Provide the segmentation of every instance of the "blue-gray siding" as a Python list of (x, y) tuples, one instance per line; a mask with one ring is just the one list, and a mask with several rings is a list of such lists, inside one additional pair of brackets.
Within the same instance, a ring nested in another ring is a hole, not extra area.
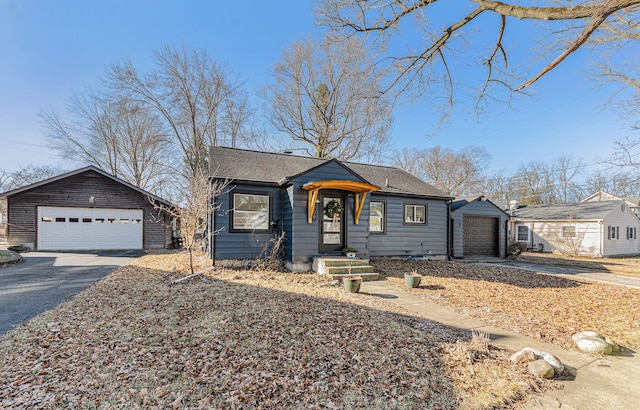
[[(391, 196), (379, 193), (368, 195), (360, 217), (359, 224), (355, 224), (355, 205), (353, 192), (346, 195), (345, 209), (346, 219), (346, 246), (358, 248), (358, 257), (365, 258), (376, 256), (419, 256), (429, 253), (436, 255), (447, 255), (448, 206), (446, 200), (429, 199), (410, 197)], [(292, 179), (291, 184), (283, 187), (261, 187), (246, 185), (232, 184), (229, 192), (219, 196), (216, 201), (221, 207), (215, 214), (215, 228), (220, 231), (215, 239), (215, 254), (217, 259), (251, 259), (259, 257), (268, 240), (272, 238), (274, 234), (238, 233), (230, 232), (229, 196), (235, 191), (265, 193), (270, 193), (273, 199), (272, 210), (272, 219), (278, 220), (278, 227), (286, 232), (285, 251), (285, 259), (294, 262), (310, 262), (314, 256), (319, 255), (319, 219), (323, 213), (320, 205), (316, 208), (317, 219), (308, 224), (308, 192), (301, 188), (305, 183), (326, 180), (347, 180), (365, 182), (346, 168), (335, 162), (329, 162)], [(369, 234), (369, 200), (383, 200), (387, 203), (386, 216), (386, 234)], [(406, 203), (417, 204), (425, 204), (427, 208), (427, 224), (407, 225), (403, 223), (404, 207)]]
[[(215, 228), (218, 232), (215, 238), (215, 257), (218, 259), (254, 259), (259, 257), (263, 252), (269, 241), (280, 228), (281, 230), (283, 225), (282, 210), (282, 200), (281, 189), (277, 187), (260, 187), (244, 185), (231, 184), (226, 191), (216, 197), (216, 203), (219, 207), (215, 213)], [(230, 201), (230, 196), (235, 192), (240, 192), (264, 194), (272, 194), (272, 206), (271, 222), (277, 221), (278, 225), (274, 233), (260, 233), (230, 232), (229, 228), (231, 225)]]
[[(374, 194), (370, 200), (385, 200), (387, 205), (386, 214), (386, 234), (370, 234), (370, 256), (420, 256), (430, 253), (434, 255), (447, 255), (447, 202), (443, 200), (431, 200), (412, 198), (385, 196)], [(404, 225), (404, 204), (425, 204), (427, 208), (427, 224)]]
[[(319, 224), (317, 220), (309, 224), (307, 219), (308, 195), (307, 191), (301, 189), (303, 185), (309, 182), (328, 180), (347, 180), (363, 182), (360, 178), (336, 162), (329, 162), (306, 173), (299, 177), (292, 180), (292, 186), (289, 190), (293, 192), (293, 203), (291, 240), (291, 261), (296, 262), (302, 262), (311, 261), (312, 257), (318, 255), (319, 235)], [(353, 194), (349, 194), (344, 212), (348, 215), (347, 224), (347, 245), (355, 247), (359, 250), (358, 257), (366, 257), (366, 231), (367, 227), (366, 217), (363, 210), (363, 216), (360, 221), (360, 225), (354, 225)], [(322, 207), (315, 212), (321, 217)]]
[(498, 235), (499, 239), (498, 248), (500, 257), (505, 257), (506, 243), (506, 223), (508, 216), (490, 202), (486, 201), (473, 201), (456, 210), (451, 213), (452, 225), (452, 233), (451, 231), (453, 245), (452, 248), (453, 256), (457, 258), (464, 258), (464, 244), (463, 240), (464, 230), (464, 216), (494, 217), (499, 219), (498, 227), (499, 231)]

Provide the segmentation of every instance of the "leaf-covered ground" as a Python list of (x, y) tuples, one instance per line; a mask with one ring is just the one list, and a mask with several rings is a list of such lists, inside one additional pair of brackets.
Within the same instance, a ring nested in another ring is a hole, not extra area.
[(510, 353), (490, 347), (481, 337), (473, 337), (466, 332), (421, 319), (368, 295), (347, 293), (320, 275), (241, 271), (213, 271), (205, 283), (198, 278), (178, 284), (171, 284), (187, 267), (183, 253), (144, 256), (135, 263), (121, 268), (62, 305), (14, 329), (0, 338), (0, 407), (7, 408), (349, 408), (413, 409), (482, 408), (512, 407), (526, 393), (553, 385), (535, 380), (507, 360)]
[(400, 283), (404, 273), (414, 270), (425, 276), (422, 280), (420, 288), (409, 290), (415, 294), (453, 307), (481, 319), (486, 323), (568, 348), (572, 346), (571, 335), (579, 331), (593, 330), (609, 337), (626, 347), (634, 349), (640, 339), (640, 290), (611, 285), (570, 280), (497, 265), (492, 267), (452, 262), (422, 261), (379, 260), (373, 262), (379, 272)]
[(630, 257), (606, 258), (570, 257), (563, 255), (551, 253), (542, 253), (526, 252), (519, 257), (521, 261), (529, 263), (542, 264), (575, 268), (581, 268), (598, 271), (634, 276), (640, 276), (640, 256)]

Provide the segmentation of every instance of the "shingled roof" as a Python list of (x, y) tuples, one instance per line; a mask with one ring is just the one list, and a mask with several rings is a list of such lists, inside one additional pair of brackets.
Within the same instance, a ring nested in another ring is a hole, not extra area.
[(529, 206), (517, 209), (513, 211), (513, 217), (522, 220), (540, 220), (551, 221), (556, 220), (560, 221), (573, 220), (602, 220), (610, 213), (624, 203), (623, 201), (596, 201), (592, 202), (587, 202), (564, 204), (553, 204)]
[(227, 179), (235, 181), (256, 182), (273, 185), (284, 185), (294, 177), (302, 175), (312, 169), (331, 161), (337, 162), (365, 181), (381, 188), (379, 192), (383, 193), (416, 195), (449, 199), (450, 197), (438, 189), (401, 169), (392, 167), (345, 162), (333, 159), (324, 159), (286, 154), (255, 151), (224, 147), (210, 147), (210, 175), (215, 178)]

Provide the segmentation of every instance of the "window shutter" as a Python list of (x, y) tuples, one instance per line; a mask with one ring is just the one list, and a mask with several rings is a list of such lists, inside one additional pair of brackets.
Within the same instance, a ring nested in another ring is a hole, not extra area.
[(609, 224), (608, 229), (608, 234), (607, 239), (610, 240), (611, 240), (612, 236), (612, 228)]

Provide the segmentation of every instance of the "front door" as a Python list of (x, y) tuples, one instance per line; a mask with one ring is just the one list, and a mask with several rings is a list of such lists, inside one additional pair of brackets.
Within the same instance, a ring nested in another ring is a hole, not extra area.
[[(321, 207), (318, 211), (320, 215), (319, 219), (319, 253), (329, 253), (340, 252), (345, 246), (345, 230), (346, 210), (345, 197), (343, 194), (331, 193), (323, 193), (320, 198), (320, 203)], [(327, 211), (342, 209), (340, 213)]]

